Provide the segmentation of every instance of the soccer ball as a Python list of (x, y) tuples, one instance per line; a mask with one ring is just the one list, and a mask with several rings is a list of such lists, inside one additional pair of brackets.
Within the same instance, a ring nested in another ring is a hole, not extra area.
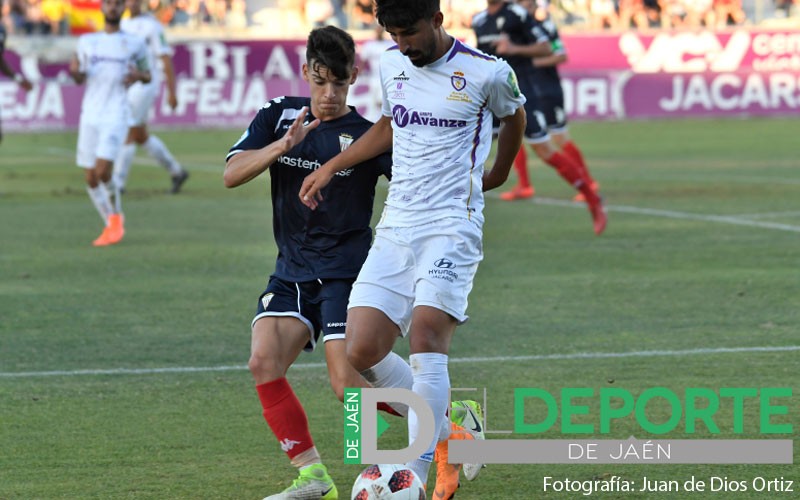
[(369, 466), (358, 475), (353, 486), (351, 496), (352, 500), (426, 500), (425, 490), (421, 481), (414, 472), (403, 465), (390, 465), (383, 464)]

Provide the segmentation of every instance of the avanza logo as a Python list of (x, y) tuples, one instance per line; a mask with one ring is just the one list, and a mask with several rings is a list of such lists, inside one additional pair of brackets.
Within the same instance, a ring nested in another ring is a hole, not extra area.
[(399, 127), (403, 128), (409, 125), (417, 125), (448, 128), (458, 128), (467, 126), (467, 121), (461, 120), (435, 117), (429, 112), (424, 112), (410, 111), (402, 105), (394, 105), (392, 112), (393, 120)]
[(670, 33), (661, 33), (655, 36), (647, 48), (638, 35), (631, 33), (623, 34), (619, 40), (620, 51), (625, 55), (634, 73), (656, 73), (660, 72), (675, 73), (729, 72), (737, 71), (750, 48), (751, 36), (745, 31), (740, 30), (732, 33), (725, 45), (716, 33), (709, 32), (668, 34)]

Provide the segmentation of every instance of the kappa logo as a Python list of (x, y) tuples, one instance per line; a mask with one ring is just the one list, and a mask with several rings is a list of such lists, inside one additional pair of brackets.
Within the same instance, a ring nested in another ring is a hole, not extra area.
[(297, 441), (291, 440), (288, 438), (283, 439), (285, 440), (280, 441), (280, 445), (283, 452), (288, 452), (296, 445), (300, 444), (300, 441)]

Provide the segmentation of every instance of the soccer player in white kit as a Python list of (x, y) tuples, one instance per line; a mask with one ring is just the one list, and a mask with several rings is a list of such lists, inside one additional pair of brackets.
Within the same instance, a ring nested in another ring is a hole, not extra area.
[(121, 31), (135, 34), (144, 38), (147, 43), (149, 62), (153, 77), (149, 83), (135, 83), (128, 90), (128, 98), (131, 110), (128, 134), (124, 145), (115, 161), (114, 170), (114, 183), (124, 190), (136, 150), (137, 146), (142, 146), (170, 175), (172, 184), (170, 191), (174, 194), (178, 193), (190, 174), (180, 165), (160, 138), (148, 132), (147, 122), (161, 86), (163, 73), (167, 95), (167, 102), (172, 109), (177, 108), (174, 71), (172, 60), (172, 50), (166, 41), (163, 26), (152, 14), (141, 11), (141, 0), (124, 0), (131, 17), (121, 20)]
[[(375, 387), (400, 387), (411, 371), (412, 390), (424, 398), (433, 411), (440, 439), (447, 439), (449, 398), (448, 350), (457, 325), (466, 321), (467, 300), (482, 253), (483, 191), (500, 186), (505, 181), (522, 140), (525, 124), (524, 97), (519, 91), (514, 72), (507, 63), (463, 44), (446, 33), (438, 0), (376, 0), (376, 16), (397, 45), (383, 54), (380, 67), (383, 98), (383, 116), (360, 139), (306, 178), (298, 196), (312, 209), (325, 202), (319, 194), (335, 173), (393, 148), (393, 164), (389, 192), (374, 242), (350, 295), (346, 335), (347, 360)], [(433, 499), (449, 499), (458, 487), (459, 466), (447, 463), (447, 441), (433, 441), (424, 455), (408, 464), (424, 482), (435, 453), (438, 466)], [(492, 144), (492, 113), (500, 119), (497, 153), (491, 170), (483, 171)], [(391, 351), (397, 337), (408, 334), (410, 346), (410, 366)], [(415, 413), (409, 412), (409, 441), (413, 442), (420, 431)]]
[(126, 136), (128, 125), (127, 87), (136, 81), (147, 82), (151, 79), (144, 39), (137, 36), (120, 31), (120, 20), (125, 8), (123, 0), (103, 0), (101, 6), (105, 21), (104, 31), (82, 35), (79, 39), (76, 53), (70, 62), (70, 74), (77, 84), (87, 83), (82, 103), (76, 157), (76, 164), (85, 169), (89, 196), (106, 224), (102, 234), (93, 242), (93, 246), (104, 246), (118, 243), (124, 235), (124, 229), (119, 192), (115, 192), (115, 204), (111, 203), (110, 193), (107, 184), (111, 178), (113, 161), (121, 148)]

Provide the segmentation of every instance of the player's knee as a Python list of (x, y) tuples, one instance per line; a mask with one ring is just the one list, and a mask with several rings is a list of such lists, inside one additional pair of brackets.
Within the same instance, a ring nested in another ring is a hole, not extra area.
[(252, 353), (248, 362), (248, 367), (254, 379), (263, 383), (283, 377), (286, 373), (286, 369), (275, 357), (268, 354), (256, 353)]
[(348, 362), (354, 367), (357, 372), (361, 372), (370, 368), (379, 362), (380, 358), (374, 347), (366, 343), (352, 342), (347, 342), (346, 351)]

